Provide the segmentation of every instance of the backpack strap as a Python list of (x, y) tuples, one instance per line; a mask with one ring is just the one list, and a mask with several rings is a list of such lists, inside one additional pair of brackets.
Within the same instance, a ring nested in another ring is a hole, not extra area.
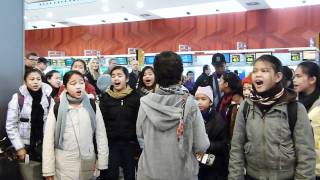
[(96, 113), (96, 105), (95, 100), (91, 99), (90, 98), (90, 103), (95, 113)]
[(51, 99), (52, 99), (50, 95), (48, 97), (47, 95), (48, 105), (48, 111), (49, 111), (51, 104)]
[(247, 118), (249, 113), (248, 114), (249, 110), (249, 105), (247, 101), (245, 101), (244, 104), (242, 114), (243, 112), (243, 115), (245, 123), (247, 122)]
[(21, 93), (20, 91), (17, 92), (18, 98), (19, 112), (21, 112), (24, 104), (24, 100), (25, 98)]
[(291, 134), (291, 138), (293, 139), (294, 135), (294, 130), (297, 119), (297, 101), (291, 101), (293, 102), (289, 102), (287, 105), (288, 121), (289, 126)]

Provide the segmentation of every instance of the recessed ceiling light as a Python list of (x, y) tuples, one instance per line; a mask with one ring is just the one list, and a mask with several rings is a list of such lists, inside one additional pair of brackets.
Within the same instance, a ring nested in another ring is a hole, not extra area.
[(219, 12), (221, 10), (217, 9), (216, 8), (216, 12)]
[(49, 18), (53, 17), (53, 13), (52, 12), (48, 12), (47, 15), (48, 19)]
[(68, 27), (67, 25), (59, 23), (48, 21), (35, 21), (33, 22), (29, 22), (25, 23), (25, 29), (40, 29), (51, 28), (55, 27), (53, 28), (62, 27)]
[[(99, 14), (95, 15), (78, 17), (70, 18), (66, 19), (65, 21), (75, 24), (84, 25), (90, 25), (105, 24), (100, 20), (106, 20), (107, 22), (105, 23), (115, 23), (139, 21), (146, 20), (140, 16), (136, 16), (129, 13), (111, 13), (109, 14)], [(127, 20), (124, 19), (126, 18)]]
[(258, 2), (247, 2), (246, 5), (249, 6), (255, 6), (261, 4)]
[(124, 18), (125, 21), (128, 21), (128, 18)]
[(55, 24), (51, 24), (52, 28), (53, 27), (57, 26)]
[(107, 21), (105, 20), (101, 20), (102, 23), (105, 23)]
[(144, 2), (142, 1), (138, 1), (136, 5), (138, 8), (143, 8), (144, 6)]
[(192, 14), (191, 13), (187, 11), (186, 14), (188, 15)]
[(103, 6), (102, 9), (105, 13), (106, 12), (110, 11), (110, 10), (109, 6)]
[(38, 27), (36, 26), (31, 26), (35, 29)]

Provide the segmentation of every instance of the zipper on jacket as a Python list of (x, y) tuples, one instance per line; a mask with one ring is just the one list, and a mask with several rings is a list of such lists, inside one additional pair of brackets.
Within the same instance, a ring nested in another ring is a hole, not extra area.
[(121, 106), (125, 105), (124, 104), (124, 100), (121, 100)]

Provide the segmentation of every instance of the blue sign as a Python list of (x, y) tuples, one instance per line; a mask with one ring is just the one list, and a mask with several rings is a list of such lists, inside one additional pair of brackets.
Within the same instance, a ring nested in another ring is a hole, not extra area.
[(117, 64), (118, 65), (127, 65), (128, 63), (127, 57), (118, 57), (116, 58)]
[(180, 56), (182, 60), (183, 63), (187, 63), (192, 64), (193, 63), (193, 59), (192, 54), (180, 54)]
[(148, 64), (149, 65), (154, 63), (155, 56), (145, 56), (145, 64)]

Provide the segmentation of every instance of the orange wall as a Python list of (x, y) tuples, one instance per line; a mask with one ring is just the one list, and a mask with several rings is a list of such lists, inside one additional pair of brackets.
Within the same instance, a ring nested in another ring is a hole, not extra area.
[(315, 35), (316, 32), (320, 32), (320, 14), (320, 6), (310, 6), (306, 7), (271, 10), (273, 9), (252, 11), (241, 13), (237, 13), (203, 16), (165, 19), (125, 23), (88, 26), (78, 26), (76, 27), (25, 31), (25, 44), (26, 52), (34, 51), (43, 56), (47, 56), (47, 50), (54, 50), (65, 51), (66, 55), (83, 55), (83, 50), (88, 49), (99, 50), (104, 54), (127, 54), (127, 47), (140, 47), (146, 52), (159, 52), (165, 50), (178, 51), (178, 44), (187, 44), (191, 46), (193, 50), (235, 49), (237, 40), (247, 42), (248, 48), (268, 48), (291, 47), (299, 47), (308, 46), (310, 37)]

